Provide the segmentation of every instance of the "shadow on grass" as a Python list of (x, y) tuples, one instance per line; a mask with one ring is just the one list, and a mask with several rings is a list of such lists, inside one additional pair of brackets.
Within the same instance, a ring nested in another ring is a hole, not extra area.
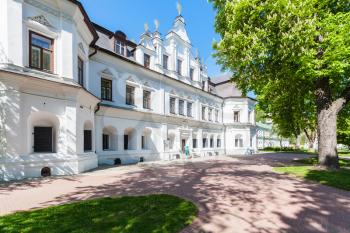
[(195, 205), (190, 202), (174, 196), (166, 195), (151, 195), (147, 196), (108, 198), (104, 198), (77, 202), (69, 204), (46, 208), (32, 211), (22, 212), (0, 217), (0, 232), (33, 232), (37, 233), (42, 232), (48, 233), (57, 232), (134, 232), (142, 233), (155, 232), (178, 232), (187, 225), (191, 224), (197, 214), (197, 209)]

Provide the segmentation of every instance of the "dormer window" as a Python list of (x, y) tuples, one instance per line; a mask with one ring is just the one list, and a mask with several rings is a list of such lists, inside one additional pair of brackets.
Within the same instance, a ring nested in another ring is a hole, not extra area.
[(33, 32), (30, 32), (30, 47), (29, 51), (30, 55), (29, 60), (29, 66), (32, 68), (53, 72), (53, 40), (44, 36), (38, 34)]
[(120, 55), (125, 56), (125, 47), (124, 42), (120, 41), (121, 40), (116, 40), (115, 45), (115, 52)]
[(178, 59), (177, 62), (177, 73), (180, 75), (182, 75), (182, 60)]
[(150, 68), (150, 55), (146, 54), (144, 54), (144, 67), (149, 68)]

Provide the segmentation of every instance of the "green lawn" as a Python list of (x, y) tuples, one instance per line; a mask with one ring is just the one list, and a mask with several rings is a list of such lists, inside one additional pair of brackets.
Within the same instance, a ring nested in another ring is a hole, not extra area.
[(56, 232), (72, 232), (76, 233), (81, 232), (118, 232), (122, 233), (131, 232), (135, 233), (164, 232), (178, 232), (191, 223), (195, 218), (197, 214), (197, 208), (193, 203), (174, 196), (159, 194), (161, 195), (155, 195), (131, 197), (106, 198), (84, 201), (41, 209), (32, 211), (20, 212), (6, 216), (0, 217), (0, 232), (33, 232), (38, 233), (43, 232), (47, 233)]
[(274, 170), (279, 173), (284, 173), (294, 175), (298, 177), (303, 178), (307, 180), (315, 181), (320, 183), (326, 185), (350, 191), (350, 161), (342, 159), (339, 160), (341, 168), (337, 171), (335, 171), (320, 169), (315, 166), (317, 163), (317, 158), (312, 158), (306, 159), (296, 161), (304, 165), (298, 166), (275, 167)]
[(338, 152), (339, 156), (350, 157), (350, 151), (340, 151)]

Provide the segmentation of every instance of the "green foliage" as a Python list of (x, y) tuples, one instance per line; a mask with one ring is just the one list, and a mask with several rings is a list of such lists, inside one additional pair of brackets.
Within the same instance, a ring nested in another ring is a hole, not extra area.
[(338, 1), (334, 0), (319, 1), (315, 0), (296, 0), (292, 1), (280, 0), (211, 0), (217, 12), (215, 24), (216, 31), (221, 35), (221, 41), (214, 44), (215, 56), (224, 69), (232, 71), (234, 75), (233, 80), (244, 93), (252, 90), (257, 94), (260, 108), (271, 117), (284, 136), (299, 135), (305, 128), (314, 132), (316, 127), (315, 81), (324, 78), (329, 78), (331, 91), (334, 100), (342, 96), (344, 88), (349, 85), (350, 69), (350, 12), (349, 1), (345, 0)]
[(338, 119), (338, 120), (337, 127), (338, 125), (337, 137), (338, 143), (343, 144), (349, 147), (350, 148), (350, 107), (346, 107), (348, 108), (343, 109)]
[(38, 233), (43, 232), (47, 233), (56, 232), (121, 232), (125, 233), (130, 232), (146, 233), (151, 232), (179, 232), (187, 225), (191, 224), (197, 214), (197, 209), (195, 205), (180, 198), (168, 195), (149, 195), (151, 196), (128, 197), (106, 198), (84, 201), (41, 209), (32, 211), (22, 212), (0, 217), (0, 232), (32, 232)]

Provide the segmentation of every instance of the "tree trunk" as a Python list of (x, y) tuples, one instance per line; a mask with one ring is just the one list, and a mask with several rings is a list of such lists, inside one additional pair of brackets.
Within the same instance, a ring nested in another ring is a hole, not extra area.
[(317, 114), (318, 148), (319, 162), (320, 165), (331, 169), (339, 169), (339, 164), (337, 152), (337, 132), (336, 134), (337, 126), (337, 117), (338, 113), (342, 108), (344, 104), (343, 99), (339, 99), (335, 101), (332, 101), (332, 97), (330, 83), (329, 78), (325, 77), (317, 80), (316, 85), (316, 90), (315, 94), (316, 98)]
[(334, 169), (338, 169), (339, 167), (337, 151), (337, 133), (336, 135), (337, 127), (337, 112), (332, 108), (321, 110), (318, 114), (318, 120), (317, 118), (318, 126), (318, 144), (319, 164), (327, 168)]

